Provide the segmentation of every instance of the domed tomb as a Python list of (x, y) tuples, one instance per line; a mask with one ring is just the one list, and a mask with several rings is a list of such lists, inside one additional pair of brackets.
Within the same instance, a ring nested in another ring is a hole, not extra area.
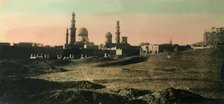
[(109, 39), (112, 38), (112, 34), (109, 32), (107, 32), (105, 36), (105, 38)]
[(109, 48), (112, 47), (112, 34), (109, 32), (107, 32), (105, 36), (105, 47)]
[(87, 29), (83, 27), (84, 28), (80, 28), (78, 33), (79, 39), (81, 42), (88, 42), (89, 41), (88, 36), (88, 30)]
[(106, 42), (105, 40), (105, 44), (112, 44), (112, 34), (109, 32), (107, 32), (105, 36)]

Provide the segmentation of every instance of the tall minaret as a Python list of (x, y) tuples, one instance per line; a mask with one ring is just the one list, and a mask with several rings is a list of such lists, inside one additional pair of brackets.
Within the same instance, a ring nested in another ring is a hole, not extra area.
[(70, 42), (71, 48), (74, 48), (75, 46), (76, 37), (76, 33), (75, 20), (75, 14), (73, 11), (72, 17), (71, 26), (70, 31), (71, 29), (70, 38), (71, 39)]
[(116, 47), (119, 48), (120, 44), (120, 21), (117, 21), (117, 27), (116, 25), (117, 32), (115, 33), (116, 35)]
[(68, 49), (69, 45), (68, 41), (69, 35), (69, 29), (67, 27), (66, 35), (66, 39), (65, 48)]

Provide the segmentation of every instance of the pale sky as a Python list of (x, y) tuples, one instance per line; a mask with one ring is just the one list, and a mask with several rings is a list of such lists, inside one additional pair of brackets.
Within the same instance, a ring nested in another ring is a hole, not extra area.
[(174, 43), (180, 43), (189, 44), (203, 40), (202, 39), (202, 35), (205, 30), (214, 26), (217, 27), (224, 27), (224, 0), (0, 0), (0, 42), (36, 42), (43, 43), (46, 45), (63, 45), (65, 42), (65, 36), (66, 28), (70, 28), (71, 15), (73, 11), (76, 13), (77, 31), (82, 27), (86, 27), (89, 32), (89, 39), (97, 44), (104, 43), (105, 34), (110, 31), (113, 35), (113, 42), (115, 37), (115, 33), (116, 21), (119, 20), (121, 25), (121, 36), (128, 36), (129, 43), (138, 45), (142, 42), (157, 43), (165, 43), (172, 39)]

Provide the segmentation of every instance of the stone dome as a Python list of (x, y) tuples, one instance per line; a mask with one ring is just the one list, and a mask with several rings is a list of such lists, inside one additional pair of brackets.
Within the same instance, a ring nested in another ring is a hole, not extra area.
[(83, 27), (84, 28), (80, 28), (79, 31), (78, 36), (86, 36), (87, 38), (88, 34), (88, 30), (87, 29)]
[(112, 34), (109, 32), (107, 32), (105, 36), (105, 38), (112, 38)]

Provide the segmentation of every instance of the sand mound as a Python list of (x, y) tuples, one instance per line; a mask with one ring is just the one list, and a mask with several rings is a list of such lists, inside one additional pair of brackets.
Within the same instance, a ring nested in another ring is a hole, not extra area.
[(194, 93), (191, 93), (191, 92), (179, 89), (169, 88), (166, 89), (152, 93), (152, 95), (155, 99), (154, 98), (154, 102), (164, 104), (171, 104), (176, 103), (180, 104), (197, 103), (201, 103), (201, 104), (205, 103), (207, 99), (206, 99), (199, 95)]
[(11, 103), (15, 104), (17, 102), (28, 102), (33, 101), (37, 102), (37, 101), (33, 99), (37, 99), (40, 93), (48, 91), (57, 90), (62, 90), (71, 88), (78, 89), (96, 89), (105, 88), (105, 86), (86, 81), (82, 81), (72, 82), (74, 81), (68, 82), (55, 82), (38, 79), (29, 79), (25, 78), (19, 79), (5, 78), (0, 80), (0, 95), (1, 99), (0, 100), (3, 99), (3, 101), (7, 102), (11, 104)]
[(130, 88), (126, 89), (118, 90), (117, 92), (119, 95), (126, 96), (133, 98), (137, 98), (141, 96), (143, 96), (147, 94), (151, 94), (152, 92), (148, 90), (141, 90)]
[(183, 90), (171, 88), (167, 88), (169, 89), (164, 89), (160, 91), (158, 91), (152, 92), (147, 90), (129, 89), (125, 89), (112, 92), (104, 92), (100, 90), (91, 90), (75, 89), (57, 90), (53, 91), (45, 92), (41, 94), (41, 103), (46, 104), (52, 103), (57, 104), (108, 104), (220, 104), (224, 103), (220, 100), (215, 100), (207, 99), (197, 94), (196, 94)]
[(97, 91), (91, 90), (82, 90), (72, 89), (69, 89), (65, 90), (59, 90), (55, 91), (47, 92), (41, 95), (43, 99), (41, 101), (42, 104), (148, 104), (144, 101), (135, 99), (129, 99), (129, 98), (124, 96), (120, 96), (116, 94), (109, 93), (105, 93)]
[(105, 86), (86, 81), (56, 82), (49, 81), (38, 79), (29, 79), (25, 78), (19, 79), (5, 78), (0, 80), (0, 102), (3, 103), (17, 104), (19, 101), (23, 104), (81, 104), (153, 104), (192, 104), (221, 104), (224, 102), (220, 100), (215, 100), (207, 99), (197, 94), (191, 93), (191, 92), (179, 89), (170, 88), (159, 91), (152, 92), (148, 90), (128, 89), (124, 89), (116, 91), (109, 91), (101, 88), (105, 88)]

